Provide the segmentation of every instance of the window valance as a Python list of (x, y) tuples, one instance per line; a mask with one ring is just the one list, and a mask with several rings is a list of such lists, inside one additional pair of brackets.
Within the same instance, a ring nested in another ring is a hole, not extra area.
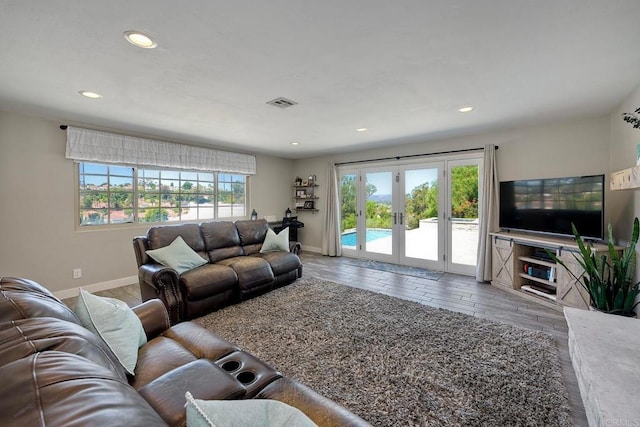
[(68, 126), (67, 133), (66, 158), (72, 159), (76, 161), (88, 161), (106, 163), (126, 164), (137, 166), (154, 166), (166, 168), (215, 171), (251, 175), (256, 174), (256, 157), (252, 155), (224, 151), (128, 136)]

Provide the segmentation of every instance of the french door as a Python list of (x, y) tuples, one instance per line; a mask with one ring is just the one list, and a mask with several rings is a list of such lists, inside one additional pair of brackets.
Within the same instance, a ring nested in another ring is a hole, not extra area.
[(480, 161), (477, 157), (457, 160), (445, 160), (408, 164), (391, 164), (382, 166), (340, 169), (341, 197), (341, 224), (343, 255), (465, 274), (475, 274), (478, 221), (478, 202), (481, 195), (480, 180)]

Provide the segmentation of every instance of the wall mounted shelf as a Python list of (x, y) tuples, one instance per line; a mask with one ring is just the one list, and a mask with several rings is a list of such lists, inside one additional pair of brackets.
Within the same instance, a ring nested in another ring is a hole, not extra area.
[(634, 167), (611, 173), (610, 176), (610, 190), (614, 191), (621, 190), (636, 189), (640, 188), (640, 165)]

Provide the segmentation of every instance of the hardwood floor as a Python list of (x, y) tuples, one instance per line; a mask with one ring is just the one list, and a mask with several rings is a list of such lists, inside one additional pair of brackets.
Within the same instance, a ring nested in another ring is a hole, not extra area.
[[(515, 326), (547, 332), (555, 339), (560, 356), (562, 367), (562, 375), (567, 387), (573, 425), (586, 427), (587, 421), (576, 378), (569, 356), (568, 347), (567, 325), (562, 312), (541, 305), (524, 298), (476, 281), (471, 277), (446, 273), (437, 281), (359, 267), (349, 263), (347, 258), (333, 258), (303, 251), (301, 255), (303, 263), (303, 277), (312, 276), (417, 302), (427, 305), (464, 313), (475, 317), (507, 323)], [(131, 306), (142, 302), (137, 284), (98, 293), (97, 294), (121, 299)], [(64, 301), (72, 306), (74, 301)]]

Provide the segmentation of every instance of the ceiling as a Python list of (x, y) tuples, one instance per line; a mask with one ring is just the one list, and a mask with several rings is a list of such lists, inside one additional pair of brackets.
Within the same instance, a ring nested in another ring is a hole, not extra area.
[[(640, 0), (455, 0), (447, 1), (425, 0), (251, 0), (224, 1), (214, 0), (164, 1), (152, 0), (0, 0), (0, 109), (38, 115), (67, 123), (241, 151), (299, 158), (393, 144), (410, 143), (571, 118), (607, 114), (640, 83)], [(127, 42), (122, 35), (127, 29), (144, 31), (158, 42), (157, 49), (140, 49)], [(284, 110), (265, 102), (281, 96), (299, 103)], [(81, 90), (95, 91), (104, 97), (95, 101), (78, 95)], [(458, 107), (475, 106), (471, 113), (459, 113)]]

